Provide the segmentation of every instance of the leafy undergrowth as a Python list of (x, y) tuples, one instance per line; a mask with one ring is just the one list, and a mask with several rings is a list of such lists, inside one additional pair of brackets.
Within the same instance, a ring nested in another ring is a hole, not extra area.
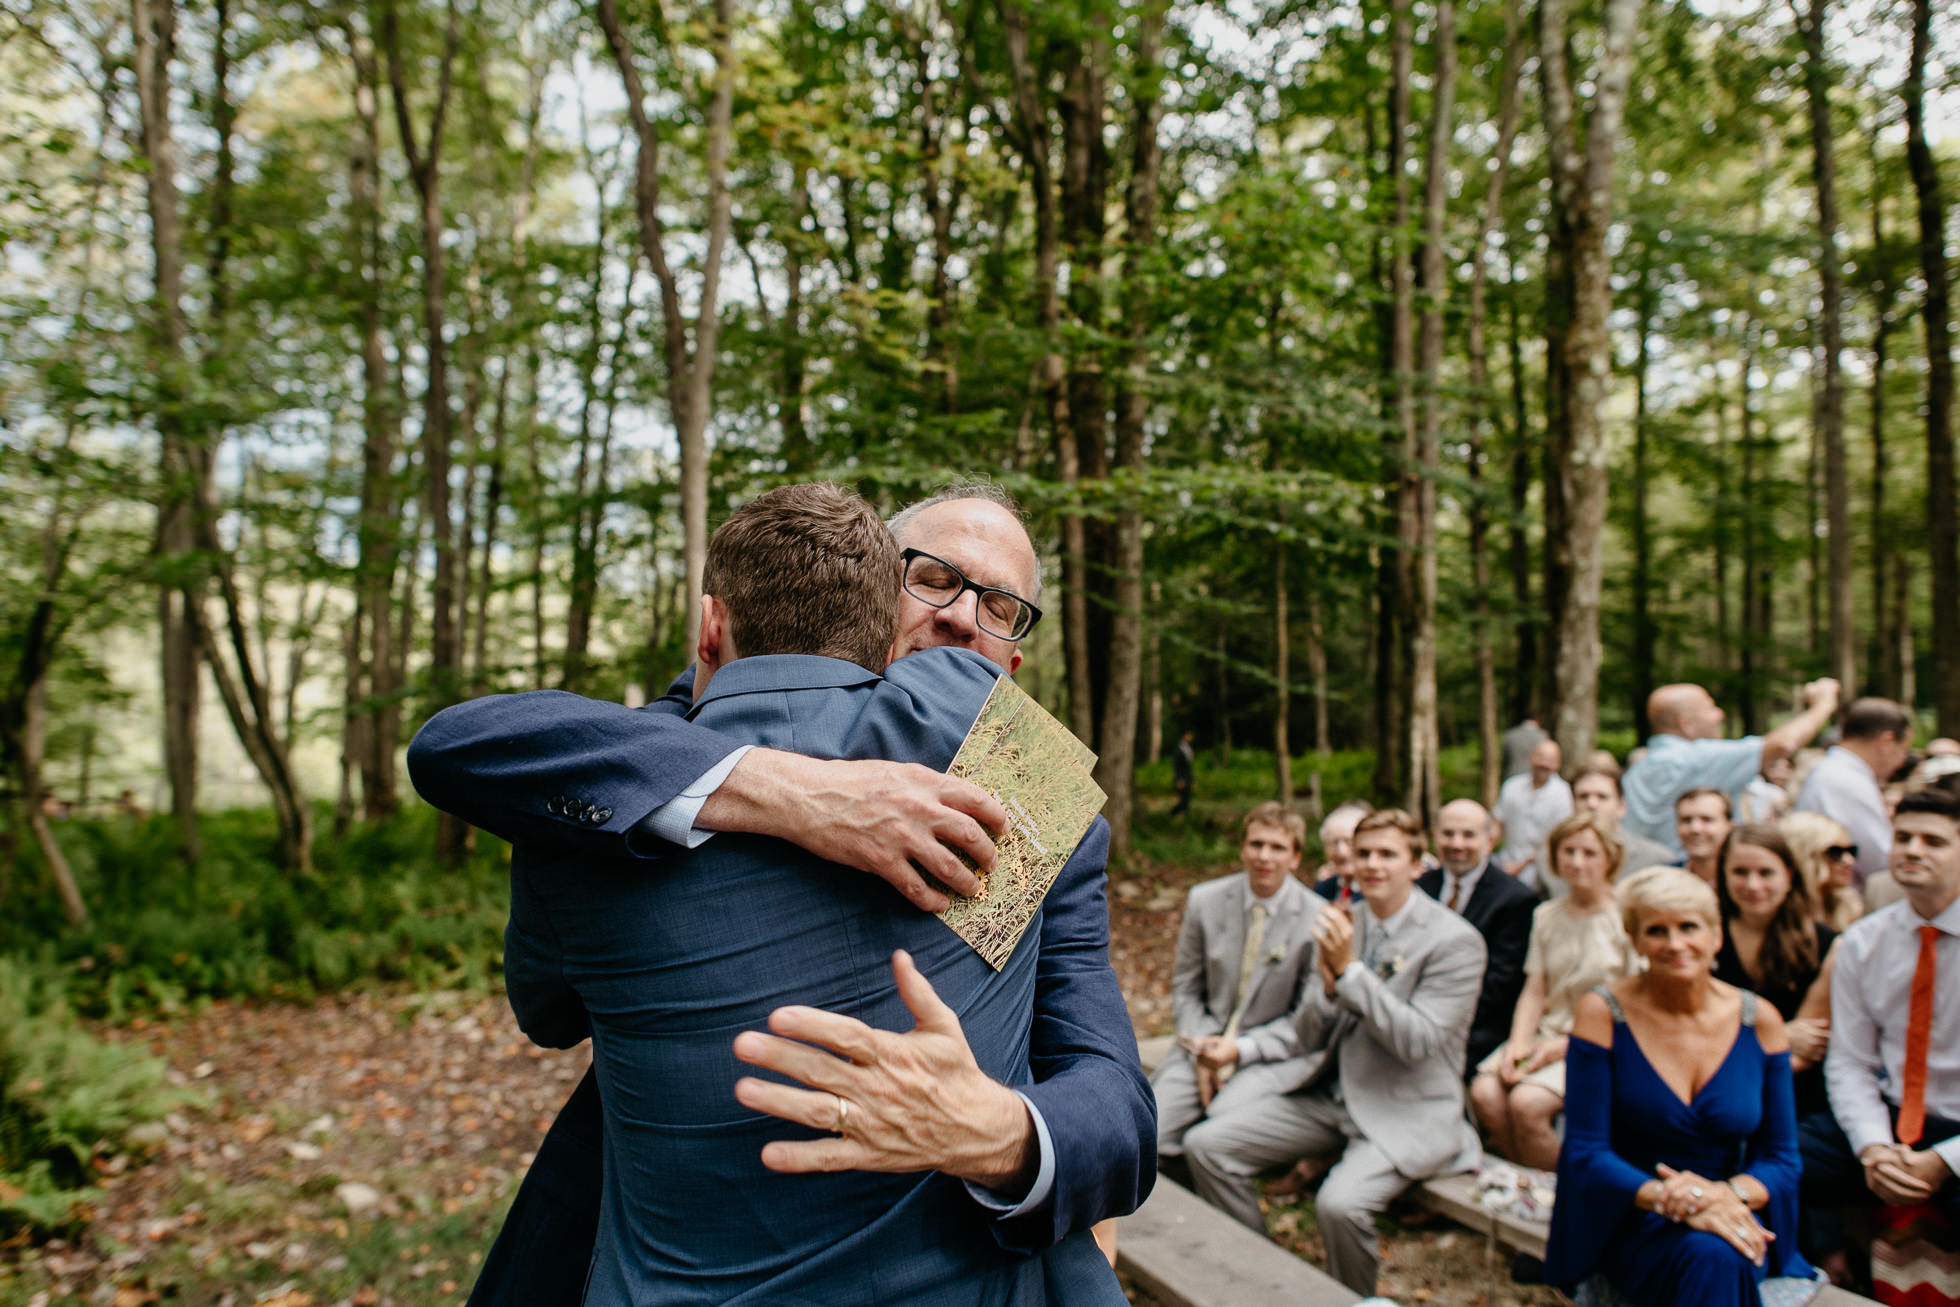
[(214, 1004), (175, 1020), (137, 1018), (107, 1038), (166, 1060), (169, 1080), (201, 1095), (163, 1118), (149, 1162), (103, 1175), (82, 1227), (69, 1237), (36, 1244), (19, 1237), (0, 1261), (0, 1306), (35, 1307), (88, 1303), (124, 1307), (161, 1303), (191, 1307), (453, 1307), (464, 1300), (514, 1187), (547, 1125), (587, 1064), (584, 1055), (535, 1050), (518, 1032), (501, 998), (446, 991), (429, 995), (352, 995), (307, 1006)]

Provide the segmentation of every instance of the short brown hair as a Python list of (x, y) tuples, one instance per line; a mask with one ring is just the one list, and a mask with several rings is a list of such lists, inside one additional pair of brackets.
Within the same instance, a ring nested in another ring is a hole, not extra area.
[(1720, 801), (1725, 819), (1733, 819), (1733, 805), (1729, 794), (1717, 788), (1706, 786), (1700, 786), (1685, 791), (1674, 799), (1674, 808), (1678, 817), (1681, 803), (1691, 799), (1713, 797)]
[(1377, 830), (1390, 829), (1400, 831), (1405, 837), (1411, 858), (1419, 858), (1426, 847), (1425, 833), (1421, 824), (1414, 816), (1400, 809), (1389, 808), (1373, 811), (1361, 819), (1354, 830), (1356, 839), (1363, 833)]
[(790, 484), (770, 490), (733, 512), (710, 538), (702, 588), (728, 608), (731, 635), (739, 655), (806, 654), (838, 658), (881, 672), (897, 633), (901, 576), (900, 551), (893, 537), (868, 503), (851, 491), (832, 482)]
[(1545, 844), (1546, 863), (1554, 875), (1559, 875), (1557, 852), (1566, 842), (1585, 832), (1592, 832), (1600, 842), (1606, 858), (1605, 879), (1610, 885), (1617, 875), (1624, 852), (1624, 844), (1599, 816), (1591, 811), (1581, 810), (1573, 813), (1556, 824), (1548, 834)]
[(1571, 784), (1575, 789), (1580, 782), (1590, 777), (1596, 776), (1606, 779), (1610, 784), (1616, 797), (1624, 798), (1624, 792), (1621, 771), (1598, 766), (1587, 766), (1572, 777)]
[(1301, 815), (1286, 805), (1276, 800), (1262, 803), (1246, 813), (1242, 821), (1241, 842), (1248, 838), (1253, 825), (1268, 825), (1284, 830), (1292, 842), (1295, 853), (1303, 851), (1306, 832), (1305, 821)]

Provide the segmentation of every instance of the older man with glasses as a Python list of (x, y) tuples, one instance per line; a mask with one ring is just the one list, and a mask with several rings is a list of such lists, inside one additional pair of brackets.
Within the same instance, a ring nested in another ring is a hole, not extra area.
[[(699, 844), (720, 830), (778, 836), (829, 860), (877, 874), (924, 908), (946, 903), (919, 876), (920, 867), (958, 894), (979, 889), (948, 843), (990, 866), (994, 848), (980, 821), (1003, 826), (1006, 814), (979, 787), (915, 765), (869, 760), (826, 760), (741, 745), (676, 716), (692, 686), (684, 675), (663, 702), (638, 711), (548, 690), (463, 703), (432, 719), (410, 750), (411, 772), (419, 791), (433, 804), (505, 838), (584, 849), (656, 875), (664, 852)], [(1098, 821), (1044, 903), (1029, 1062), (1035, 1083), (1011, 1086), (1027, 1106), (1022, 1140), (972, 1140), (973, 1126), (949, 1118), (933, 1092), (915, 1098), (921, 1126), (910, 1153), (865, 1163), (835, 1138), (771, 1143), (764, 1161), (783, 1170), (943, 1170), (976, 1147), (1018, 1148), (1035, 1163), (1013, 1193), (974, 1192), (975, 1216), (1003, 1247), (1032, 1252), (1139, 1204), (1155, 1172), (1155, 1111), (1119, 987), (1110, 966), (1103, 868), (1108, 826)], [(889, 524), (904, 552), (904, 590), (891, 657), (942, 645), (973, 649), (1011, 674), (1022, 662), (1021, 642), (1039, 619), (1039, 561), (1010, 498), (987, 483), (964, 483), (899, 513)], [(566, 1275), (568, 1247), (591, 1245), (598, 1209), (598, 1091), (588, 1075), (547, 1137), (472, 1295), (471, 1305), (578, 1303), (583, 1275)], [(870, 1067), (899, 1098), (903, 1068)], [(935, 1055), (928, 1036), (905, 1060), (928, 1066)]]

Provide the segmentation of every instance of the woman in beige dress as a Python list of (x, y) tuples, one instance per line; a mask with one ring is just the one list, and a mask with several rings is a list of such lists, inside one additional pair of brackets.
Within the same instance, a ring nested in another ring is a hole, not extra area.
[(1471, 1098), (1494, 1152), (1526, 1166), (1547, 1170), (1557, 1165), (1559, 1141), (1553, 1124), (1563, 1107), (1566, 1040), (1578, 999), (1596, 985), (1615, 981), (1639, 970), (1638, 957), (1625, 934), (1612, 885), (1622, 852), (1619, 840), (1594, 813), (1579, 812), (1556, 825), (1546, 840), (1546, 860), (1570, 892), (1535, 909), (1525, 965), (1525, 984), (1515, 1011), (1510, 1040), (1485, 1059), (1471, 1085)]

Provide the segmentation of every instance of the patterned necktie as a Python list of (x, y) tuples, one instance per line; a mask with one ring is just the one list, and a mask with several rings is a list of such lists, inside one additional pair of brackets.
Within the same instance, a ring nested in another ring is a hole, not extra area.
[(1453, 912), (1458, 910), (1462, 881), (1461, 877), (1452, 875), (1450, 878), (1451, 882), (1450, 892), (1446, 907)]
[(1936, 973), (1936, 948), (1941, 932), (1936, 926), (1923, 925), (1919, 928), (1920, 946), (1911, 987), (1902, 1076), (1902, 1092), (1896, 1130), (1898, 1141), (1908, 1146), (1917, 1145), (1924, 1131), (1925, 1098)]

